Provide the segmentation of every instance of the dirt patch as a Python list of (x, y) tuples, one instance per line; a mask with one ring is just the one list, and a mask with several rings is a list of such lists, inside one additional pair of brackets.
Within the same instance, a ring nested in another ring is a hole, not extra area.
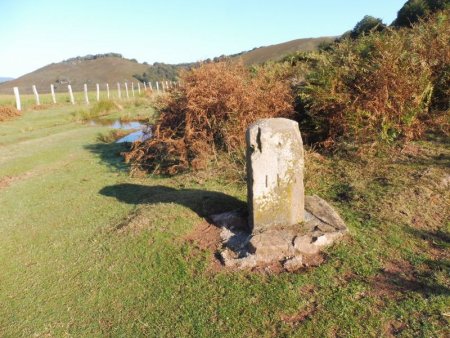
[(182, 239), (187, 242), (194, 244), (197, 248), (205, 251), (209, 250), (213, 252), (217, 251), (221, 246), (220, 228), (208, 223), (206, 222), (201, 223), (194, 228), (195, 229)]
[(147, 228), (149, 227), (150, 223), (148, 217), (140, 212), (141, 211), (137, 211), (115, 226), (113, 229), (119, 233), (139, 233), (142, 229)]
[(294, 327), (300, 324), (311, 317), (317, 310), (317, 303), (313, 302), (315, 303), (308, 304), (306, 307), (295, 314), (290, 316), (286, 315), (282, 315), (281, 318), (282, 321), (287, 324)]
[(31, 171), (17, 176), (7, 176), (0, 178), (0, 189), (6, 188), (10, 186), (14, 183), (28, 178), (33, 176), (35, 174)]
[(387, 322), (384, 324), (384, 332), (383, 336), (386, 337), (395, 337), (399, 335), (406, 327), (406, 324), (402, 322), (396, 320), (392, 320)]
[(187, 243), (194, 246), (194, 250), (192, 251), (192, 255), (196, 255), (203, 251), (208, 251), (215, 254), (209, 256), (209, 263), (207, 269), (207, 273), (215, 274), (223, 270), (223, 267), (221, 262), (217, 255), (216, 255), (218, 251), (222, 244), (220, 234), (221, 229), (205, 221), (196, 226), (190, 233), (185, 236), (182, 240)]
[(31, 110), (36, 111), (46, 110), (50, 108), (52, 106), (48, 104), (42, 104), (40, 105), (33, 105), (31, 108)]
[(394, 261), (387, 262), (381, 272), (370, 279), (369, 283), (373, 289), (372, 293), (381, 298), (387, 298), (396, 299), (401, 298), (402, 293), (407, 291), (418, 290), (413, 272), (413, 268), (411, 264), (404, 260), (396, 260)]
[(325, 260), (325, 255), (322, 253), (318, 253), (320, 254), (310, 255), (304, 255), (303, 258), (303, 263), (306, 268), (311, 267), (316, 267), (321, 265)]
[(381, 272), (368, 280), (372, 288), (371, 294), (380, 298), (401, 299), (405, 295), (412, 292), (420, 293), (427, 297), (431, 295), (446, 295), (450, 294), (450, 289), (444, 284), (430, 277), (430, 273), (436, 269), (449, 269), (448, 263), (441, 261), (429, 260), (425, 262), (418, 267), (413, 266), (408, 262), (401, 259), (387, 262)]

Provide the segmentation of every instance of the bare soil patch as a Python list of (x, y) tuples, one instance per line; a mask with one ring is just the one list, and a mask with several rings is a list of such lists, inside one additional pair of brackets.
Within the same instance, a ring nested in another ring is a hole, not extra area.
[(18, 181), (26, 179), (33, 176), (35, 174), (31, 171), (15, 176), (7, 176), (0, 178), (0, 189), (2, 189), (6, 188), (10, 186), (14, 183)]

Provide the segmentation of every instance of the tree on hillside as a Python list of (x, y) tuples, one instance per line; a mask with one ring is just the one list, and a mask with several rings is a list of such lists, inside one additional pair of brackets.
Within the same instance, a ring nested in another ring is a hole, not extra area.
[(446, 8), (450, 8), (450, 0), (408, 0), (404, 5), (398, 12), (396, 20), (393, 23), (394, 26), (401, 27), (409, 27), (416, 22), (421, 18), (426, 16), (439, 10), (442, 10)]
[(368, 15), (366, 15), (362, 20), (358, 22), (350, 33), (350, 37), (352, 38), (356, 38), (364, 34), (365, 34), (376, 31), (380, 31), (385, 30), (386, 26), (382, 21), (381, 19)]

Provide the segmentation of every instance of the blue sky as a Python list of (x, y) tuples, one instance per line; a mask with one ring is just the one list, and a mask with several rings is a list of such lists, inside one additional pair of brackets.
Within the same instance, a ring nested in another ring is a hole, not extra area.
[(129, 58), (135, 58), (139, 61), (175, 63), (197, 61), (223, 54), (231, 54), (261, 46), (284, 42), (300, 38), (338, 35), (352, 28), (366, 14), (381, 18), (387, 23), (391, 23), (406, 0), (245, 0), (123, 0), (119, 1), (113, 0), (0, 0), (0, 75), (17, 77), (53, 62), (58, 62), (71, 57), (108, 52), (118, 52)]

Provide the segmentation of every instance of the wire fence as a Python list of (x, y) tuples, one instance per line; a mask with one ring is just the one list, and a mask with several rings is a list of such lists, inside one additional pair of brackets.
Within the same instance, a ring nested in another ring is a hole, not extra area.
[(101, 84), (97, 83), (94, 85), (85, 83), (82, 89), (77, 91), (73, 89), (71, 84), (63, 85), (66, 89), (66, 91), (61, 90), (62, 85), (58, 85), (58, 93), (54, 84), (49, 87), (50, 91), (42, 91), (36, 85), (32, 85), (32, 95), (27, 94), (21, 95), (18, 87), (14, 87), (12, 90), (15, 100), (15, 105), (18, 110), (22, 110), (24, 104), (32, 104), (38, 106), (42, 104), (55, 104), (66, 103), (74, 105), (77, 104), (84, 104), (88, 105), (92, 102), (110, 99), (130, 99), (147, 92), (156, 93), (164, 93), (171, 89), (179, 86), (179, 82), (164, 80), (165, 81), (145, 82), (118, 82), (110, 86), (110, 83)]

